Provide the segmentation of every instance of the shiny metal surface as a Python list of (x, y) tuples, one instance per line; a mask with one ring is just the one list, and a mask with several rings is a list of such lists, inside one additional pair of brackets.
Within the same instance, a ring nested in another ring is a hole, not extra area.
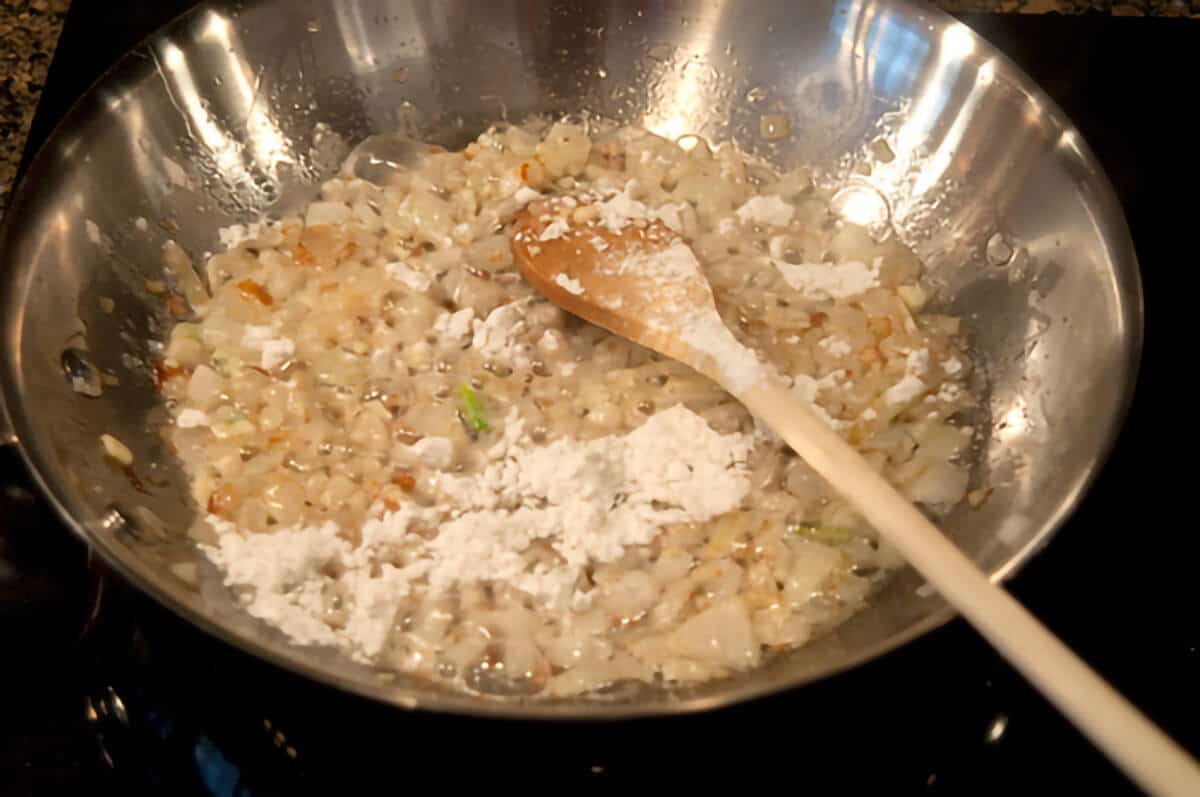
[[(81, 100), (33, 164), (0, 232), (0, 317), (5, 341), (0, 377), (8, 421), (46, 494), (69, 524), (126, 577), (193, 623), (259, 656), (329, 683), (396, 705), (481, 714), (606, 717), (702, 710), (809, 682), (883, 653), (946, 620), (949, 611), (937, 597), (918, 594), (916, 574), (904, 572), (863, 612), (829, 636), (742, 677), (680, 692), (639, 691), (558, 703), (499, 702), (459, 695), (350, 663), (327, 650), (296, 647), (244, 614), (182, 536), (191, 515), (181, 473), (153, 426), (165, 417), (143, 364), (170, 321), (145, 281), (162, 279), (161, 246), (173, 238), (197, 259), (217, 246), (217, 227), (297, 203), (367, 134), (396, 131), (451, 147), (460, 146), (491, 122), (540, 113), (590, 112), (644, 125), (663, 135), (730, 139), (781, 164), (814, 163), (845, 217), (899, 234), (926, 257), (941, 304), (966, 317), (986, 380), (978, 479), (994, 491), (979, 510), (958, 510), (944, 525), (995, 579), (1009, 575), (1049, 538), (1081, 496), (1107, 452), (1130, 399), (1142, 336), (1138, 268), (1124, 219), (1106, 179), (1068, 119), (1006, 59), (949, 16), (899, 0), (745, 4), (694, 0), (589, 2), (358, 0), (268, 1), (204, 6), (140, 46)], [(73, 389), (63, 370), (65, 349), (72, 374), (95, 368), (119, 378), (95, 399)], [(97, 438), (106, 431), (122, 439), (135, 453), (134, 478), (106, 460)], [(198, 585), (179, 579), (169, 567), (184, 561), (198, 564)]]

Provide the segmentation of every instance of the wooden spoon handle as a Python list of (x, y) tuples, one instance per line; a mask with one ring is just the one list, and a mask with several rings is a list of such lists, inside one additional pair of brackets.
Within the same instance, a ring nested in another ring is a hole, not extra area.
[(1141, 787), (1155, 795), (1200, 795), (1200, 768), (1194, 760), (1051, 633), (1001, 587), (992, 583), (948, 538), (800, 400), (777, 385), (761, 385), (738, 397), (754, 415), (763, 420), (861, 513), (867, 521), (915, 567), (989, 642)]

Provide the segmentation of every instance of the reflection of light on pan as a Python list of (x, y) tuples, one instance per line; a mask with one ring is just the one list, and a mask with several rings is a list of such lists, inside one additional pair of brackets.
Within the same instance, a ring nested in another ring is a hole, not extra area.
[(875, 97), (883, 101), (894, 101), (910, 95), (922, 67), (928, 59), (930, 44), (924, 31), (910, 19), (872, 0), (843, 0), (837, 4), (830, 22), (829, 51), (836, 67), (831, 72), (847, 82), (849, 94), (857, 102), (864, 87), (868, 86)]
[(1073, 130), (1064, 130), (1061, 134), (1058, 141), (1058, 146), (1063, 149), (1068, 150), (1078, 157), (1082, 158), (1083, 154), (1080, 147), (1080, 140), (1078, 134)]
[(702, 106), (702, 89), (693, 82), (682, 79), (677, 81), (673, 91), (674, 99), (669, 103), (669, 107), (660, 107), (644, 120), (644, 126), (650, 131), (669, 140), (674, 140), (694, 130), (693, 122)]
[(682, 52), (688, 60), (681, 68), (672, 71), (670, 62), (660, 68), (657, 90), (652, 98), (652, 111), (643, 118), (643, 126), (651, 132), (673, 141), (684, 135), (696, 132), (699, 120), (705, 116), (713, 86), (703, 82), (713, 75), (709, 65), (713, 39), (720, 20), (719, 15), (703, 20), (696, 20), (692, 28), (695, 32), (691, 39), (677, 48), (676, 52)]
[(226, 56), (228, 83), (238, 94), (238, 110), (246, 114), (247, 143), (255, 160), (263, 169), (268, 170), (279, 162), (291, 162), (287, 140), (272, 119), (265, 104), (258, 103), (261, 75), (254, 74), (249, 64), (241, 54), (245, 50), (227, 18), (215, 12), (209, 12), (205, 29), (205, 37), (211, 37)]
[(954, 117), (950, 129), (942, 139), (936, 151), (922, 170), (919, 178), (913, 188), (913, 197), (921, 197), (937, 185), (952, 163), (956, 152), (960, 152), (966, 132), (976, 123), (976, 115), (981, 104), (984, 100), (994, 79), (994, 65), (989, 60), (978, 70), (973, 85)]
[(875, 2), (853, 3), (852, 13), (847, 17), (853, 20), (849, 34), (842, 36), (836, 49), (838, 61), (842, 62), (840, 71), (851, 76), (852, 91), (862, 86), (866, 65), (861, 66), (857, 63), (863, 53), (871, 53), (878, 30), (878, 7)]
[[(379, 70), (382, 59), (372, 41), (373, 34), (377, 36), (381, 31), (380, 23), (366, 19), (363, 4), (357, 3), (338, 3), (333, 7), (338, 30), (342, 37), (346, 50), (353, 63), (353, 69), (358, 75)], [(408, 31), (419, 31), (420, 27), (410, 19), (407, 23), (396, 27)], [(421, 47), (414, 55), (423, 55), (425, 48)], [(385, 39), (382, 41), (395, 43), (393, 39)]]
[(138, 174), (146, 174), (153, 173), (156, 168), (153, 164), (150, 154), (152, 147), (146, 135), (146, 117), (141, 103), (135, 101), (127, 103), (126, 110), (126, 115), (129, 132), (130, 148), (131, 155), (136, 165)]
[(955, 85), (957, 73), (961, 70), (962, 63), (952, 50), (963, 47), (957, 36), (942, 36), (942, 46), (938, 48), (936, 61), (923, 83), (934, 88), (922, 91), (908, 116), (898, 130), (894, 147), (897, 162), (908, 163), (929, 138), (949, 98), (951, 88)]
[[(893, 220), (903, 224), (912, 217), (917, 219), (922, 209), (936, 207), (937, 199), (934, 195), (941, 187), (969, 131), (978, 124), (977, 113), (995, 78), (995, 63), (989, 60), (977, 69), (968, 92), (964, 98), (960, 88), (964, 59), (975, 50), (974, 39), (969, 29), (959, 23), (946, 29), (940, 38), (933, 62), (910, 84), (915, 92), (911, 109), (888, 141), (894, 157), (889, 163), (874, 163), (870, 182), (885, 195), (891, 198)], [(956, 107), (950, 112), (947, 108), (952, 99)], [(932, 143), (937, 147), (929, 152)]]
[(975, 48), (974, 36), (968, 28), (960, 22), (947, 28), (941, 36), (941, 46), (948, 57), (957, 60), (964, 59), (972, 54)]
[(163, 69), (168, 73), (172, 87), (173, 98), (187, 118), (192, 133), (212, 154), (219, 170), (225, 173), (241, 171), (241, 153), (238, 144), (211, 117), (196, 85), (185, 55), (181, 49), (172, 42), (168, 41), (163, 44), (161, 63)]
[[(823, 134), (837, 138), (865, 124), (868, 104), (862, 99), (880, 54), (875, 51), (877, 39), (888, 35), (887, 15), (875, 0), (851, 0), (837, 4), (831, 17), (822, 55), (824, 66), (819, 72), (802, 76), (796, 90), (799, 102), (813, 107), (801, 110), (801, 115), (822, 116)], [(835, 99), (829, 100), (831, 89)], [(817, 131), (810, 131), (809, 135), (817, 135)]]
[(868, 40), (868, 83), (881, 98), (890, 99), (901, 97), (908, 92), (917, 73), (926, 60), (930, 47), (929, 43), (918, 29), (902, 17), (894, 13), (886, 12), (881, 14), (875, 26), (877, 32), (873, 37), (878, 39), (878, 45)]
[[(368, 20), (364, 3), (335, 3), (333, 10), (338, 32), (353, 63), (353, 71), (357, 74), (365, 74), (377, 71), (394, 57), (396, 50), (403, 50), (406, 58), (419, 58), (427, 55), (424, 27), (432, 24), (436, 33), (444, 37), (448, 36), (449, 24), (444, 11), (436, 4), (429, 11), (433, 18), (422, 23), (410, 5), (397, 5), (391, 8), (390, 20), (382, 20), (377, 16)], [(397, 41), (402, 30), (406, 38), (402, 41)]]
[(379, 59), (370, 43), (370, 29), (363, 17), (361, 5), (352, 3), (337, 3), (334, 9), (337, 25), (344, 41), (347, 53), (352, 60), (355, 72), (360, 73), (373, 71), (378, 68)]
[(853, 183), (838, 191), (831, 199), (831, 208), (838, 216), (855, 225), (865, 228), (875, 236), (883, 236), (890, 221), (891, 212), (888, 202), (879, 192), (868, 184)]
[(995, 76), (995, 61), (990, 59), (983, 63), (977, 71), (976, 80), (976, 85), (979, 87), (989, 86), (994, 82)]

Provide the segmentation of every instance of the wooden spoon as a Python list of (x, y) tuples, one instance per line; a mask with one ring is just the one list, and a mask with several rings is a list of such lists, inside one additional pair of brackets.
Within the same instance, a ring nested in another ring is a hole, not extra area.
[(1200, 768), (1193, 759), (1112, 688), (999, 586), (994, 584), (918, 510), (812, 411), (811, 406), (785, 389), (727, 329), (717, 313), (712, 291), (689, 247), (669, 228), (659, 221), (627, 223), (598, 220), (595, 206), (574, 204), (574, 199), (533, 203), (518, 219), (511, 247), (525, 278), (558, 306), (594, 324), (685, 363), (720, 384), (781, 437), (860, 512), (990, 643), (1138, 784), (1152, 794), (1200, 795)]

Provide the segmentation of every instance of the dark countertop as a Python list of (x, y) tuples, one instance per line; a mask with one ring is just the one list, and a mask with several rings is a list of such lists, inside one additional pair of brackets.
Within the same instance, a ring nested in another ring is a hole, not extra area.
[[(6, 207), (13, 180), (24, 146), (26, 136), (70, 0), (0, 0), (0, 217)], [(1200, 0), (1043, 0), (938, 0), (938, 4), (950, 12), (981, 11), (1036, 13), (1077, 13), (1089, 11), (1129, 15), (1200, 16)]]

